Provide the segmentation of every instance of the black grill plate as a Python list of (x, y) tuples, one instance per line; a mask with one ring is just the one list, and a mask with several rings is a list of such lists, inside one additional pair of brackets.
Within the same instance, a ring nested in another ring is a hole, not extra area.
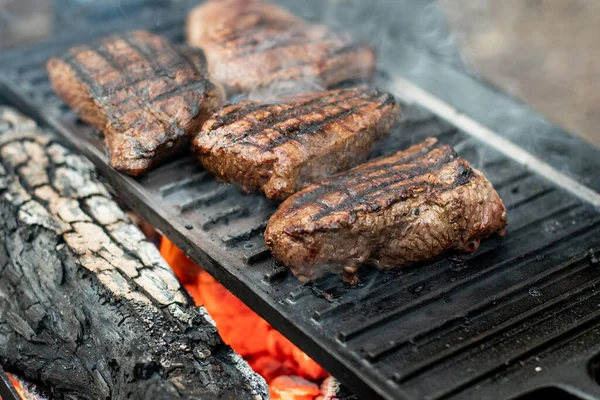
[[(86, 12), (86, 30), (74, 24), (45, 43), (0, 55), (3, 93), (12, 104), (55, 129), (91, 159), (117, 194), (242, 300), (363, 398), (414, 399), (478, 398), (505, 399), (528, 393), (572, 393), (583, 396), (600, 396), (600, 388), (595, 380), (597, 362), (589, 362), (600, 350), (600, 264), (600, 212), (486, 144), (458, 130), (421, 107), (405, 105), (406, 121), (373, 155), (400, 149), (431, 135), (454, 146), (461, 155), (487, 175), (508, 206), (509, 227), (505, 238), (491, 237), (474, 255), (438, 260), (422, 266), (384, 273), (363, 267), (358, 288), (350, 289), (333, 275), (303, 286), (286, 269), (276, 265), (265, 247), (262, 235), (267, 220), (277, 205), (258, 195), (244, 195), (237, 188), (219, 183), (187, 156), (163, 165), (135, 181), (109, 168), (99, 134), (81, 122), (53, 95), (42, 63), (51, 55), (102, 34), (137, 27), (147, 28), (181, 43), (187, 2), (141, 1), (124, 14)], [(450, 56), (439, 59), (392, 28), (389, 40), (373, 39), (379, 45), (381, 74), (376, 85), (391, 90), (389, 76), (402, 75), (525, 149), (595, 190), (599, 190), (600, 153), (542, 119), (526, 107), (468, 74)], [(306, 16), (321, 15), (323, 2), (309, 1), (303, 11)], [(384, 12), (397, 3), (382, 1), (382, 11), (375, 5), (373, 13)]]

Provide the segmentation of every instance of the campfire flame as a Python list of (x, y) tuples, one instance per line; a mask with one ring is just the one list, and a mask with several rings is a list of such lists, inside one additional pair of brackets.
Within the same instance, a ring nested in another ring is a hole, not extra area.
[(164, 236), (160, 245), (160, 252), (194, 300), (197, 305), (203, 305), (213, 318), (223, 340), (245, 359), (256, 372), (263, 376), (269, 385), (272, 399), (293, 400), (313, 400), (322, 395), (318, 385), (329, 375), (326, 371), (272, 327), (191, 260)]
[(6, 375), (13, 386), (15, 390), (20, 397), (20, 398), (24, 400), (27, 399), (23, 388), (19, 380), (11, 374), (10, 373), (6, 373)]

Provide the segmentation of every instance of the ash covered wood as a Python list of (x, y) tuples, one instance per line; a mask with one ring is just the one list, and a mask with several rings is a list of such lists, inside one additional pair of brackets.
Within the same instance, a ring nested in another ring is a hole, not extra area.
[(332, 376), (330, 376), (323, 381), (321, 385), (321, 394), (316, 400), (359, 400), (359, 398), (351, 392), (344, 386)]
[(62, 146), (51, 133), (41, 130), (30, 120), (7, 108), (0, 108), (0, 283), (0, 361), (7, 369), (49, 389), (51, 397), (94, 399), (108, 398), (155, 399), (190, 398), (257, 399), (268, 397), (266, 384), (243, 360), (221, 341), (213, 322), (203, 307), (195, 307), (155, 248), (112, 200), (104, 187), (96, 180), (93, 167), (87, 160)]

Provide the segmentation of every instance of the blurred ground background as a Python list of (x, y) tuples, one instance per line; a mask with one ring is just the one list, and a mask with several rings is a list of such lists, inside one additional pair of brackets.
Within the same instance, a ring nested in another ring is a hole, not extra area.
[[(460, 47), (460, 52), (465, 63), (492, 82), (532, 106), (548, 118), (569, 131), (578, 135), (600, 147), (600, 14), (600, 0), (438, 0), (446, 15)], [(91, 0), (0, 0), (0, 52), (3, 44), (11, 37), (19, 37), (25, 41), (37, 40), (52, 28), (53, 5), (74, 2), (86, 3)], [(17, 16), (20, 23), (6, 23)]]
[(449, 23), (456, 35), (464, 62), (501, 88), (521, 99), (564, 128), (600, 146), (600, 0), (439, 0), (448, 16)]

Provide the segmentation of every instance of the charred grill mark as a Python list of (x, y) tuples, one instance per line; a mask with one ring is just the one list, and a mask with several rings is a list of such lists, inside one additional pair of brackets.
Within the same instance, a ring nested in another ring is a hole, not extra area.
[(272, 115), (257, 123), (253, 124), (251, 128), (247, 129), (244, 134), (236, 138), (232, 139), (232, 143), (248, 143), (246, 140), (250, 137), (255, 135), (267, 128), (277, 129), (280, 134), (279, 138), (264, 146), (259, 146), (253, 143), (252, 145), (267, 151), (272, 149), (288, 141), (310, 133), (313, 133), (322, 128), (326, 125), (355, 112), (358, 108), (374, 103), (367, 100), (349, 109), (344, 109), (334, 115), (326, 117), (324, 120), (307, 123), (300, 121), (298, 126), (288, 128), (285, 132), (275, 127), (291, 119), (298, 118), (303, 115), (307, 115), (320, 110), (325, 106), (338, 106), (367, 97), (364, 92), (352, 91), (340, 91), (324, 96), (309, 100), (283, 112)]
[(339, 72), (339, 67), (343, 68), (347, 66), (354, 70), (354, 75), (346, 82), (359, 82), (364, 80), (370, 76), (374, 71), (374, 65), (367, 63), (362, 64), (353, 62), (352, 60), (356, 60), (362, 58), (361, 52), (370, 49), (367, 47), (362, 48), (358, 46), (351, 51), (349, 49), (342, 53), (330, 56), (323, 61), (330, 64), (323, 68), (321, 78), (325, 83), (332, 79), (336, 80), (336, 76)]
[(461, 186), (469, 182), (472, 178), (474, 174), (474, 172), (472, 168), (461, 163), (458, 168), (456, 182), (455, 180), (456, 186)]
[[(388, 201), (386, 201), (386, 209), (400, 201), (405, 200), (416, 188), (429, 188), (438, 193), (440, 193), (451, 190), (468, 183), (474, 175), (472, 169), (461, 162), (461, 159), (456, 159), (446, 156), (430, 168), (422, 166), (418, 166), (408, 174), (403, 174), (393, 178), (394, 173), (379, 178), (392, 178), (388, 182), (381, 182), (378, 186), (373, 186), (345, 200), (336, 206), (330, 207), (324, 206), (321, 202), (321, 211), (311, 216), (312, 221), (316, 221), (331, 213), (352, 210), (356, 212), (368, 210), (371, 202), (376, 201), (380, 194), (392, 186), (408, 180), (408, 183), (392, 188)], [(452, 162), (458, 161), (456, 176), (453, 182), (447, 185), (443, 185), (438, 183), (432, 183), (426, 180), (421, 181), (416, 178), (444, 168)], [(349, 187), (343, 179), (338, 186)], [(358, 209), (363, 206), (364, 210)]]
[[(258, 46), (268, 43), (273, 46), (279, 46), (280, 44), (292, 39), (287, 32), (278, 32), (273, 30), (269, 31), (269, 26), (256, 26), (251, 31), (247, 31), (244, 37), (238, 37), (234, 40), (241, 40), (234, 44), (235, 50), (234, 58), (240, 58), (249, 55), (262, 52), (260, 51), (256, 51)], [(288, 39), (285, 39), (284, 35), (288, 35)]]
[[(271, 32), (261, 33), (258, 37), (254, 37), (250, 40), (237, 46), (236, 58), (240, 58), (253, 56), (275, 50), (280, 50), (294, 46), (309, 46), (333, 40), (337, 38), (329, 29), (324, 35), (317, 35), (310, 37), (307, 33), (305, 26), (300, 29), (295, 29), (288, 32)], [(306, 65), (311, 62), (310, 57), (305, 60)], [(306, 52), (310, 56), (311, 51)], [(264, 43), (269, 43), (265, 47)]]
[(141, 56), (144, 61), (150, 64), (155, 72), (163, 68), (155, 68), (153, 57), (157, 54), (152, 54), (145, 46), (143, 43), (138, 43), (137, 39), (133, 37), (131, 32), (129, 32), (119, 37), (119, 39), (123, 40), (127, 45), (139, 55)]
[[(123, 41), (145, 61), (150, 65), (155, 76), (166, 76), (174, 87), (174, 88), (166, 91), (152, 99), (147, 99), (151, 102), (155, 102), (167, 100), (172, 98), (177, 94), (182, 94), (182, 98), (185, 105), (190, 111), (193, 116), (197, 115), (201, 106), (200, 102), (194, 101), (193, 96), (183, 96), (187, 89), (197, 83), (202, 89), (201, 97), (205, 95), (207, 87), (204, 78), (200, 77), (200, 81), (190, 83), (182, 87), (174, 78), (177, 71), (175, 67), (178, 63), (168, 66), (157, 65), (152, 58), (156, 55), (143, 43), (139, 43), (129, 32), (121, 37)], [(174, 137), (183, 135), (183, 130), (174, 122), (169, 126), (159, 119), (157, 120), (163, 125), (167, 132), (172, 132), (167, 136)], [(185, 60), (195, 74), (200, 74), (193, 62), (189, 61), (182, 53), (176, 52), (179, 58)]]
[[(203, 99), (209, 87), (209, 83), (206, 79), (193, 60), (191, 60), (188, 54), (171, 49), (182, 62), (175, 62), (174, 64), (165, 66), (157, 65), (153, 60), (154, 55), (143, 43), (139, 44), (129, 33), (124, 38), (125, 42), (134, 50), (146, 61), (151, 65), (152, 69), (156, 76), (167, 76), (175, 87), (150, 100), (150, 102), (159, 102), (173, 98), (175, 95), (180, 94), (185, 105), (190, 110), (190, 114), (194, 117), (198, 115), (201, 109), (202, 101), (196, 101), (193, 96), (184, 96), (184, 94), (193, 90), (199, 89), (198, 96)], [(177, 71), (177, 67), (182, 64), (189, 67), (198, 80), (193, 80), (182, 86), (174, 79)], [(182, 129), (173, 124), (171, 127), (172, 131), (180, 134), (184, 133)], [(200, 49), (197, 54), (205, 60), (205, 55)]]
[[(254, 146), (263, 150), (268, 150), (272, 149), (271, 145), (272, 143), (266, 146), (261, 146), (254, 143), (251, 143), (247, 140), (251, 137), (256, 135), (265, 129), (269, 128), (269, 124), (262, 121), (261, 120), (261, 124), (256, 124), (246, 130), (242, 135), (231, 140), (231, 144), (250, 144)], [(282, 119), (278, 122), (275, 120), (270, 128), (275, 130), (279, 133), (280, 137), (284, 137), (288, 132), (284, 132), (283, 129), (274, 126), (286, 121), (288, 119)], [(288, 114), (289, 118), (293, 118), (302, 116), (302, 111), (299, 107), (295, 113)], [(292, 138), (288, 136), (284, 142)], [(268, 118), (267, 121), (272, 119)], [(291, 129), (290, 132), (294, 132)]]
[(192, 81), (183, 86), (179, 86), (179, 85), (174, 88), (160, 94), (150, 99), (150, 103), (159, 102), (168, 99), (172, 97), (176, 94), (183, 94), (189, 91), (195, 90), (199, 89), (199, 95), (204, 96), (206, 92), (208, 84), (204, 79), (199, 81)]
[[(414, 163), (415, 165), (408, 168), (403, 168), (408, 164), (401, 164), (391, 165), (387, 167), (392, 169), (379, 175), (375, 174), (386, 170), (381, 168), (377, 168), (370, 171), (366, 174), (354, 175), (350, 175), (349, 179), (343, 180), (344, 187), (351, 185), (363, 183), (374, 180), (381, 181), (390, 178), (403, 180), (412, 179), (430, 172), (440, 170), (447, 164), (456, 160), (456, 154), (452, 152), (445, 152), (440, 155), (439, 158), (425, 157), (435, 150), (442, 150), (442, 146), (438, 146), (429, 152), (424, 156), (425, 160), (416, 159)], [(364, 192), (362, 195), (369, 194)]]
[[(440, 144), (434, 144), (425, 148), (419, 152), (401, 159), (380, 164), (372, 165), (368, 164), (361, 168), (349, 171), (344, 174), (347, 184), (358, 184), (355, 180), (367, 176), (372, 177), (371, 174), (390, 169), (393, 169), (387, 173), (394, 173), (393, 170), (404, 171), (403, 166), (415, 163), (422, 158), (429, 158), (429, 154), (435, 150), (440, 150), (445, 146)], [(450, 158), (450, 160), (456, 157), (456, 155), (453, 151), (449, 153), (445, 153), (445, 156)]]
[(219, 116), (213, 125), (212, 124), (211, 130), (215, 130), (239, 121), (246, 117), (248, 115), (260, 110), (266, 109), (272, 106), (272, 104), (264, 104), (256, 103), (254, 104), (250, 104), (244, 107), (241, 107), (235, 110), (224, 115)]
[[(254, 135), (267, 128), (284, 122), (292, 118), (295, 118), (303, 114), (307, 114), (323, 107), (323, 105), (338, 105), (330, 100), (338, 96), (343, 98), (338, 102), (348, 101), (348, 98), (343, 97), (346, 93), (350, 93), (350, 91), (343, 92), (329, 93), (323, 96), (319, 96), (294, 106), (288, 109), (271, 115), (260, 121), (253, 121), (253, 125), (245, 131), (242, 135), (231, 140), (232, 144), (241, 142), (250, 136)], [(211, 129), (214, 130), (241, 120), (247, 116), (257, 111), (271, 108), (277, 106), (273, 104), (261, 104), (258, 103), (245, 107), (240, 108), (229, 114), (220, 117), (215, 123)], [(313, 108), (314, 104), (318, 106)]]
[(384, 108), (388, 106), (393, 106), (397, 104), (397, 102), (394, 96), (388, 93), (386, 93), (382, 98), (384, 99), (383, 100), (379, 106), (380, 109)]
[[(90, 96), (96, 101), (97, 101), (102, 108), (106, 110), (105, 115), (109, 122), (116, 127), (121, 128), (124, 126), (119, 119), (114, 117), (118, 114), (117, 113), (113, 106), (105, 99), (107, 94), (102, 86), (98, 84), (94, 77), (86, 67), (75, 58), (79, 53), (65, 57), (61, 60), (71, 67), (82, 84), (86, 85), (90, 92)], [(86, 47), (86, 51), (91, 50)]]
[[(324, 195), (332, 191), (343, 190), (363, 184), (367, 182), (380, 182), (387, 178), (396, 176), (401, 177), (405, 180), (414, 178), (428, 171), (435, 171), (438, 165), (440, 170), (445, 164), (455, 159), (455, 154), (452, 152), (444, 152), (432, 163), (433, 157), (432, 152), (436, 150), (440, 150), (442, 146), (437, 146), (423, 154), (409, 159), (416, 165), (406, 168), (410, 164), (399, 161), (394, 161), (389, 163), (377, 165), (366, 169), (357, 169), (349, 171), (318, 186), (312, 191), (305, 194), (298, 199), (299, 206), (305, 203), (313, 202)], [(391, 168), (391, 170), (386, 171), (387, 168)]]
[[(295, 61), (291, 63), (283, 65), (278, 65), (274, 67), (269, 69), (266, 73), (274, 73), (278, 71), (284, 71), (289, 70), (295, 68), (303, 67), (312, 65), (314, 63), (314, 59), (306, 58), (295, 60)], [(345, 55), (353, 51), (358, 51), (362, 49), (366, 45), (358, 43), (348, 44), (349, 45), (333, 47), (330, 51), (328, 57), (331, 59)], [(324, 63), (328, 60), (323, 58), (322, 63)], [(336, 70), (331, 73), (336, 73), (339, 71)]]
[[(217, 148), (220, 156), (233, 148), (237, 154), (244, 146), (256, 153), (271, 151), (287, 141), (298, 141), (309, 150), (312, 139), (300, 139), (322, 131), (327, 126), (335, 123), (336, 130), (326, 141), (337, 144), (338, 133), (346, 140), (353, 140), (356, 128), (360, 129), (359, 140), (364, 136), (366, 146), (375, 139), (378, 117), (391, 121), (395, 118), (392, 112), (393, 107), (389, 106), (389, 111), (380, 111), (381, 103), (389, 104), (394, 101), (393, 97), (384, 95), (379, 92), (363, 88), (357, 88), (283, 97), (283, 104), (263, 104), (256, 102), (250, 102), (227, 106), (205, 128), (195, 143), (195, 149), (201, 155), (215, 154)], [(206, 136), (212, 133), (216, 136), (214, 140), (205, 141)], [(348, 151), (343, 149), (339, 150), (334, 147), (333, 151)], [(356, 120), (348, 115), (357, 115)], [(258, 110), (266, 111), (252, 114)]]
[[(281, 135), (277, 139), (272, 141), (269, 145), (262, 148), (265, 150), (271, 150), (291, 140), (295, 140), (307, 135), (314, 134), (325, 129), (325, 128), (334, 123), (339, 123), (348, 129), (345, 119), (348, 116), (354, 114), (359, 114), (361, 109), (375, 104), (375, 102), (367, 100), (367, 101), (354, 105), (348, 109), (343, 109), (339, 112), (335, 114), (327, 116), (321, 121), (316, 121), (308, 123), (301, 123), (293, 129), (289, 128), (284, 132), (279, 131)], [(359, 99), (356, 96), (355, 98), (337, 103), (332, 103), (329, 105), (339, 105), (345, 102)]]
[[(92, 50), (107, 62), (110, 67), (114, 70), (119, 72), (119, 79), (123, 79), (128, 87), (131, 87), (134, 77), (130, 75), (127, 71), (127, 67), (120, 64), (113, 54), (107, 49), (105, 43), (102, 43), (93, 47)], [(143, 77), (146, 79), (148, 77)]]
[(272, 141), (269, 145), (264, 147), (265, 150), (271, 150), (291, 140), (295, 140), (304, 136), (314, 134), (324, 129), (331, 124), (341, 120), (347, 116), (355, 113), (365, 106), (372, 105), (372, 102), (367, 101), (359, 104), (349, 109), (345, 109), (335, 114), (327, 116), (321, 121), (316, 121), (308, 123), (302, 123), (290, 132), (289, 130), (282, 134), (276, 139)]
[(123, 37), (113, 37), (103, 42), (99, 42), (90, 49), (93, 51), (106, 61), (113, 69), (119, 73), (119, 79), (123, 79), (128, 87), (131, 87), (139, 98), (140, 102), (142, 101), (141, 93), (136, 90), (137, 84), (145, 81), (152, 77), (151, 75), (137, 76), (132, 75), (128, 70), (129, 64), (122, 64), (116, 59), (113, 53), (108, 50), (107, 43), (109, 43), (119, 39), (124, 40)]
[[(163, 66), (155, 62), (155, 57), (157, 57), (160, 51), (152, 52), (145, 43), (139, 41), (133, 37), (131, 32), (129, 32), (120, 37), (120, 38), (148, 64), (150, 65), (154, 76), (159, 76), (168, 77), (171, 82), (177, 86), (181, 86), (175, 81), (174, 76), (178, 70), (176, 67), (178, 63), (177, 62), (171, 65)], [(184, 59), (178, 51), (177, 54), (180, 59)], [(165, 51), (170, 50), (167, 48), (162, 48), (161, 51)], [(193, 65), (189, 67), (193, 68)]]
[[(269, 18), (269, 15), (261, 8), (245, 8), (241, 9), (234, 6), (236, 14), (230, 14), (231, 18), (228, 22), (232, 27), (227, 33), (222, 32), (215, 41), (216, 44), (223, 46), (242, 38), (254, 38), (266, 29), (277, 30), (281, 32), (299, 26), (307, 25), (300, 19), (292, 20), (285, 20)], [(253, 16), (257, 17), (255, 24), (241, 29), (237, 28), (234, 21), (238, 21), (243, 18), (249, 16)]]
[(96, 99), (101, 101), (105, 95), (105, 91), (96, 81), (92, 75), (87, 69), (84, 65), (82, 65), (76, 58), (77, 54), (61, 59), (66, 63), (73, 68), (81, 82), (85, 84), (90, 89), (92, 96)]
[[(206, 69), (207, 65), (205, 56), (203, 51), (199, 49), (195, 50), (190, 48), (178, 53), (181, 58), (181, 62), (177, 62), (175, 65), (189, 65), (196, 78), (187, 83), (182, 86), (173, 80), (176, 87), (150, 99), (150, 103), (159, 102), (169, 99), (178, 94), (183, 97), (185, 93), (193, 93), (198, 95), (202, 100), (209, 89), (213, 89), (215, 86), (204, 77), (208, 74), (206, 70), (200, 70), (195, 62), (191, 58), (187, 51), (195, 51), (200, 60), (201, 65)], [(202, 101), (191, 101), (186, 103), (190, 109), (190, 114), (195, 117), (199, 114), (202, 105)], [(171, 69), (175, 69), (177, 67), (172, 66)]]
[(352, 52), (360, 50), (364, 48), (365, 44), (364, 43), (356, 42), (349, 42), (351, 43), (346, 43), (345, 45), (338, 47), (332, 49), (329, 54), (332, 57), (339, 56), (343, 54)]
[(220, 46), (224, 47), (230, 43), (245, 37), (254, 39), (253, 38), (264, 28), (260, 26), (254, 26), (254, 27), (246, 29), (248, 30), (232, 29), (228, 34), (222, 34), (214, 43)]
[[(216, 43), (220, 45), (224, 45), (230, 42), (238, 39), (244, 36), (250, 36), (255, 31), (260, 29), (264, 29), (265, 23), (258, 22), (255, 26), (245, 29), (237, 29), (233, 28), (226, 34), (222, 34), (216, 42)], [(247, 16), (254, 15), (259, 17), (263, 17), (263, 11), (254, 9), (243, 9), (238, 12), (236, 19)]]
[[(99, 55), (115, 70), (119, 72), (119, 76), (123, 79), (127, 87), (131, 88), (137, 100), (137, 106), (128, 112), (139, 110), (145, 110), (154, 118), (154, 122), (164, 127), (167, 132), (171, 130), (172, 134), (176, 134), (177, 131), (171, 129), (169, 125), (155, 114), (154, 110), (152, 110), (147, 100), (147, 96), (139, 91), (136, 84), (133, 84), (135, 77), (131, 75), (127, 68), (123, 67), (114, 56), (106, 47), (106, 41), (96, 46), (93, 50)], [(133, 149), (137, 149), (134, 145)], [(125, 42), (129, 45), (129, 42)]]
[[(265, 53), (271, 51), (296, 46), (309, 46), (322, 43), (324, 47), (329, 47), (328, 56), (333, 57), (361, 49), (365, 44), (353, 42), (349, 37), (336, 33), (329, 29), (319, 34), (312, 30), (309, 25), (304, 24), (294, 27), (283, 27), (278, 32), (275, 25), (259, 24), (245, 31), (246, 40), (236, 43), (234, 59), (239, 59)], [(314, 64), (314, 60), (309, 55), (313, 52), (307, 51), (308, 56), (291, 64), (279, 65), (270, 69), (268, 73)], [(241, 31), (235, 31), (216, 43), (223, 45), (240, 39)]]
[[(305, 58), (304, 59), (294, 60), (293, 62), (287, 63), (284, 65), (277, 65), (268, 69), (265, 73), (268, 74), (290, 70), (294, 68), (302, 67), (311, 65), (311, 61)], [(296, 80), (303, 79), (301, 78), (296, 78)]]
[[(208, 66), (206, 56), (204, 52), (200, 49), (195, 49), (191, 48), (183, 48), (179, 53), (180, 55), (191, 68), (196, 76), (204, 80), (208, 73), (208, 69), (207, 71)], [(203, 69), (202, 70), (198, 69), (197, 63), (192, 60), (188, 52), (193, 50), (200, 59), (200, 63)]]
[(304, 102), (299, 103), (288, 109), (271, 115), (252, 127), (251, 130), (256, 133), (270, 127), (281, 124), (291, 119), (300, 117), (322, 109), (325, 106), (338, 106), (346, 102), (351, 101), (358, 97), (346, 97), (346, 93), (331, 93), (323, 96), (319, 96)]

